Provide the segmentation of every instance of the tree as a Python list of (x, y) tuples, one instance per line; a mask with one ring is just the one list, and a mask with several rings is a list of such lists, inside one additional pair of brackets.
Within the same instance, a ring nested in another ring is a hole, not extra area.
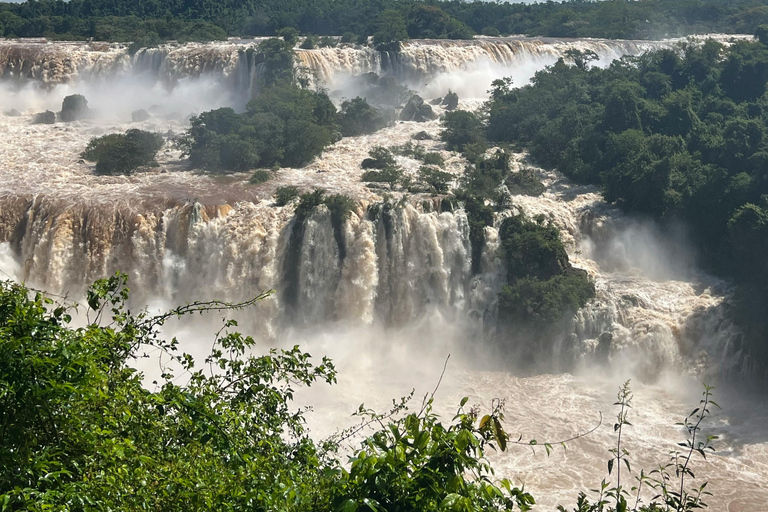
[(394, 51), (399, 50), (400, 42), (408, 40), (408, 34), (404, 18), (400, 12), (395, 10), (384, 10), (377, 18), (375, 22), (376, 31), (374, 32), (373, 39), (375, 45), (381, 50)]
[(462, 110), (459, 110), (446, 113), (443, 122), (444, 129), (441, 133), (441, 139), (446, 143), (449, 150), (459, 151), (463, 151), (469, 146), (484, 142), (484, 128), (482, 122), (477, 115), (471, 112)]
[(94, 138), (90, 141), (80, 156), (85, 159), (96, 162), (95, 170), (97, 174), (111, 175), (122, 174), (132, 174), (138, 167), (155, 165), (155, 156), (164, 143), (161, 135), (136, 129), (131, 129), (122, 134), (111, 134)]
[(354, 136), (371, 133), (379, 130), (383, 128), (388, 124), (388, 120), (384, 113), (368, 104), (365, 98), (357, 97), (351, 100), (347, 100), (342, 103), (339, 114), (339, 122), (342, 135), (347, 136)]

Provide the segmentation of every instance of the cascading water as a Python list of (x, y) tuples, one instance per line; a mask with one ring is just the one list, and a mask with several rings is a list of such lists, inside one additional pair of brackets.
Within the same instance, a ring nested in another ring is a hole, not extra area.
[[(209, 298), (237, 301), (274, 287), (276, 295), (239, 317), (241, 328), (270, 344), (300, 342), (314, 354), (329, 353), (341, 365), (339, 391), (312, 390), (302, 398), (315, 406), (312, 427), (320, 435), (347, 424), (347, 415), (362, 402), (379, 406), (417, 386), (419, 393), (433, 389), (447, 352), (454, 354), (438, 397), (448, 409), (464, 395), (484, 406), (491, 397), (506, 398), (509, 427), (548, 440), (564, 438), (595, 420), (598, 409), (609, 415), (612, 393), (620, 379), (636, 378), (637, 428), (628, 438), (646, 469), (662, 461), (681, 434), (671, 426), (687, 409), (689, 379), (750, 372), (750, 362), (740, 351), (740, 334), (727, 318), (731, 292), (728, 284), (698, 271), (680, 236), (663, 234), (650, 222), (628, 218), (602, 201), (596, 189), (572, 185), (557, 174), (538, 171), (548, 190), (539, 197), (513, 196), (513, 205), (530, 216), (542, 214), (558, 226), (573, 264), (588, 271), (595, 281), (598, 296), (575, 315), (565, 333), (548, 346), (550, 360), (541, 370), (570, 369), (574, 374), (509, 375), (503, 347), (487, 348), (482, 340), (494, 332), (497, 296), (504, 279), (497, 225), (486, 229), (479, 274), (473, 274), (468, 220), (463, 210), (441, 211), (439, 202), (428, 196), (381, 198), (390, 191), (362, 186), (360, 163), (372, 147), (402, 144), (423, 129), (433, 137), (421, 144), (445, 157), (447, 171), (459, 176), (466, 162), (439, 143), (440, 122), (402, 122), (371, 135), (342, 139), (304, 169), (282, 169), (266, 184), (248, 185), (246, 175), (212, 178), (184, 170), (178, 150), (168, 144), (158, 156), (159, 168), (127, 177), (98, 177), (78, 156), (91, 137), (135, 127), (177, 134), (186, 127), (185, 114), (225, 104), (257, 81), (258, 62), (244, 41), (144, 50), (131, 57), (118, 45), (1, 42), (0, 69), (15, 93), (0, 97), (0, 107), (25, 109), (19, 117), (0, 117), (0, 271), (52, 292), (78, 297), (90, 282), (119, 270), (128, 273), (134, 304), (156, 306)], [(608, 41), (558, 41), (511, 38), (453, 42), (412, 41), (397, 57), (357, 47), (300, 51), (297, 59), (332, 87), (344, 87), (343, 76), (367, 72), (392, 73), (416, 86), (427, 97), (441, 95), (476, 71), (484, 78), (459, 91), (465, 106), (476, 104), (494, 77), (529, 73), (573, 48), (596, 51), (603, 59), (640, 51), (658, 44)], [(761, 406), (733, 404), (715, 427), (723, 436), (717, 457), (701, 469), (715, 495), (709, 503), (722, 511), (758, 510), (767, 501), (768, 449), (763, 432), (750, 426), (765, 415)], [(518, 449), (494, 458), (501, 474), (526, 483), (544, 506), (573, 499), (574, 490), (593, 488), (600, 479), (612, 433), (608, 427), (549, 459)], [(278, 207), (271, 202), (276, 187), (291, 184), (306, 190), (318, 187), (355, 197), (357, 204), (349, 219), (336, 231), (328, 208), (319, 206), (304, 223), (300, 243), (292, 239), (296, 224), (292, 206)], [(61, 102), (57, 95), (82, 89), (102, 115), (94, 120), (54, 125), (29, 125), (32, 109)], [(98, 95), (102, 82), (117, 79), (148, 84), (153, 94), (109, 94)], [(155, 104), (180, 114), (129, 124), (124, 111)], [(417, 173), (418, 162), (398, 156), (407, 173)], [(197, 333), (181, 330), (183, 343), (198, 345)], [(53, 91), (27, 89), (35, 79)], [(523, 166), (523, 156), (517, 154), (513, 167)], [(200, 349), (209, 347), (209, 337), (199, 341)]]

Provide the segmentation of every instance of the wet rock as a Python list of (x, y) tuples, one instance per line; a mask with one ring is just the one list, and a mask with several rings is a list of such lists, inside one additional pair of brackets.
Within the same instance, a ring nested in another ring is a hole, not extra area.
[(430, 105), (425, 103), (423, 99), (417, 95), (413, 95), (400, 113), (400, 120), (405, 121), (409, 121), (424, 122), (435, 119), (438, 117)]
[(442, 103), (443, 99), (443, 98), (440, 97), (432, 99), (429, 103), (431, 105), (439, 105)]
[(22, 113), (15, 109), (11, 109), (11, 110), (4, 111), (4, 115), (8, 117), (18, 117), (22, 115)]
[(420, 141), (427, 140), (432, 140), (432, 136), (428, 133), (425, 131), (420, 131), (413, 135), (412, 134), (412, 139)]
[(147, 120), (151, 117), (149, 113), (145, 110), (143, 109), (142, 109), (131, 112), (131, 117), (133, 122), (142, 122)]
[(84, 96), (77, 94), (65, 97), (62, 104), (62, 110), (59, 115), (61, 120), (65, 122), (70, 122), (88, 118), (91, 117), (91, 112), (88, 106), (88, 102)]
[(39, 113), (34, 116), (32, 120), (32, 124), (54, 124), (56, 121), (56, 114), (49, 110), (44, 111), (46, 112)]
[(449, 90), (448, 94), (446, 95), (441, 104), (448, 110), (454, 110), (458, 107), (459, 99), (457, 94)]

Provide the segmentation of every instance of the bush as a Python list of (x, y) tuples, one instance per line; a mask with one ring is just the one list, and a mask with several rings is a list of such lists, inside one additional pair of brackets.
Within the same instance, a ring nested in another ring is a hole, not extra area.
[(304, 39), (301, 45), (300, 46), (301, 49), (314, 49), (317, 45), (317, 41), (315, 37), (311, 35), (307, 35)]
[(414, 144), (409, 141), (404, 144), (399, 146), (394, 146), (390, 148), (392, 152), (398, 155), (409, 157), (417, 160), (421, 160), (425, 157), (426, 153), (424, 146), (418, 144)]
[(563, 318), (573, 314), (595, 295), (594, 285), (585, 271), (575, 269), (571, 266), (557, 228), (544, 222), (543, 217), (532, 221), (521, 214), (508, 217), (503, 221), (499, 231), (502, 258), (506, 268), (507, 282), (499, 296), (499, 319), (503, 324), (529, 328), (540, 334)]
[(333, 48), (337, 46), (338, 46), (338, 40), (331, 36), (324, 36), (318, 41), (318, 46), (322, 48)]
[(422, 166), (419, 170), (418, 175), (420, 180), (429, 185), (436, 194), (444, 194), (448, 192), (450, 183), (455, 178), (452, 174), (441, 170), (438, 168), (431, 166)]
[(213, 172), (246, 171), (255, 167), (271, 167), (277, 164), (284, 167), (299, 167), (307, 164), (334, 140), (338, 127), (335, 107), (326, 95), (288, 85), (267, 88), (255, 99), (249, 102), (245, 113), (237, 114), (230, 108), (223, 108), (203, 113), (191, 119), (191, 126), (179, 142), (179, 146), (189, 158), (192, 165)]
[(277, 188), (275, 195), (275, 204), (278, 206), (284, 206), (291, 202), (291, 201), (299, 196), (299, 192), (298, 187), (294, 186), (282, 186)]
[(485, 138), (484, 127), (482, 122), (477, 115), (472, 112), (461, 110), (446, 113), (443, 122), (444, 129), (441, 133), (441, 138), (446, 144), (449, 150), (464, 152), (467, 147), (476, 144), (484, 144)]
[(511, 194), (515, 195), (519, 194), (533, 196), (538, 196), (546, 191), (546, 187), (535, 175), (534, 171), (529, 168), (522, 168), (516, 173), (510, 173), (507, 177), (505, 182), (508, 189)]
[(70, 122), (88, 118), (90, 115), (90, 111), (88, 107), (88, 102), (84, 96), (77, 94), (65, 97), (62, 103), (62, 108), (60, 115), (61, 120), (65, 122)]
[(389, 120), (383, 112), (369, 105), (364, 98), (358, 97), (354, 99), (345, 101), (341, 105), (339, 116), (339, 122), (342, 135), (347, 136), (355, 136), (372, 133), (385, 127), (389, 124)]
[(248, 183), (255, 184), (259, 184), (264, 183), (272, 179), (273, 175), (271, 171), (265, 170), (258, 170), (253, 173)]
[(445, 164), (443, 157), (439, 153), (433, 152), (429, 152), (424, 155), (421, 160), (425, 165), (429, 165), (441, 167)]
[(369, 151), (369, 158), (364, 159), (361, 165), (362, 169), (383, 169), (396, 166), (396, 162), (391, 151), (381, 146), (377, 146)]
[(163, 145), (163, 139), (161, 135), (136, 129), (131, 129), (122, 134), (111, 134), (92, 139), (80, 156), (86, 160), (96, 162), (95, 173), (105, 175), (130, 174), (139, 167), (143, 166), (156, 165), (155, 156)]
[(350, 43), (354, 42), (357, 38), (357, 36), (352, 32), (345, 32), (341, 35), (340, 42), (343, 43)]
[(403, 178), (403, 169), (396, 165), (391, 165), (377, 171), (377, 170), (366, 171), (361, 177), (361, 181), (365, 182), (386, 183), (392, 188)]

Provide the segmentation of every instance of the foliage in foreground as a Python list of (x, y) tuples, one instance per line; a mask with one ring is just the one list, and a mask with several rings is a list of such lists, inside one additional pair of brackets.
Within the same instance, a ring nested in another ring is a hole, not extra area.
[(96, 162), (95, 170), (97, 174), (109, 175), (130, 174), (139, 167), (155, 165), (155, 156), (162, 147), (164, 142), (161, 135), (136, 129), (130, 129), (123, 134), (115, 133), (93, 138), (82, 153), (81, 157), (87, 160)]
[[(35, 510), (118, 510), (339, 511), (350, 512), (531, 510), (534, 498), (505, 479), (497, 480), (485, 455), (488, 449), (505, 450), (512, 445), (543, 446), (549, 454), (554, 443), (514, 440), (503, 430), (503, 403), (496, 399), (490, 413), (481, 417), (476, 408), (466, 409), (466, 397), (450, 423), (442, 423), (432, 410), (432, 398), (427, 396), (418, 412), (407, 413), (408, 397), (383, 415), (360, 407), (361, 424), (318, 444), (305, 434), (303, 412), (290, 405), (297, 387), (336, 380), (334, 365), (324, 357), (318, 365), (296, 347), (253, 356), (254, 340), (231, 330), (237, 323), (225, 322), (202, 366), (180, 351), (177, 340), (164, 341), (157, 331), (168, 319), (196, 313), (249, 307), (270, 296), (268, 292), (239, 305), (217, 302), (193, 303), (157, 316), (129, 314), (125, 307), (128, 296), (125, 277), (119, 274), (94, 284), (80, 313), (87, 319), (86, 327), (73, 328), (71, 315), (77, 306), (60, 304), (11, 281), (0, 283), (0, 504), (4, 511)], [(604, 480), (594, 504), (582, 495), (576, 512), (627, 512), (688, 511), (700, 507), (704, 486), (690, 494), (685, 487), (693, 454), (711, 449), (712, 436), (701, 442), (701, 424), (713, 404), (709, 387), (700, 406), (683, 423), (689, 437), (671, 463), (636, 479), (659, 493), (650, 506), (640, 505), (639, 496), (630, 510), (618, 471), (615, 487)], [(148, 351), (163, 352), (167, 362), (153, 392), (142, 386), (142, 375), (128, 365)], [(379, 426), (343, 464), (337, 451), (339, 446), (366, 429)], [(614, 431), (625, 427), (631, 400), (627, 384), (618, 397), (621, 408)], [(632, 471), (620, 436), (608, 464), (609, 473), (623, 462)]]

